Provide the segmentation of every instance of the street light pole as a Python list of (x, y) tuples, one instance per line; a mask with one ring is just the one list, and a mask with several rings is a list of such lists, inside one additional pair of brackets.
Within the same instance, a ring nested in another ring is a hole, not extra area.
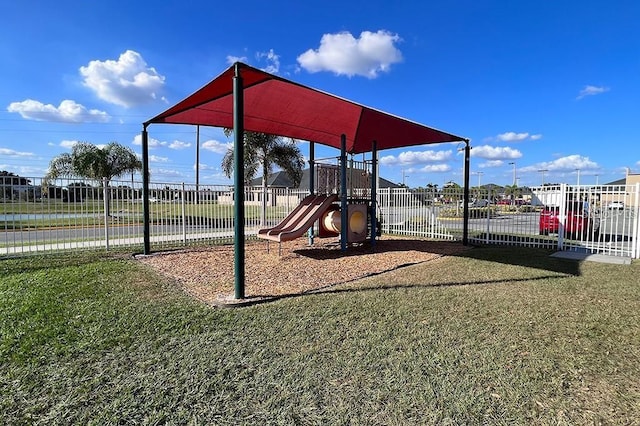
[(515, 186), (517, 185), (516, 172), (516, 163), (515, 161), (508, 164), (513, 165), (513, 185)]
[(580, 175), (581, 169), (577, 168), (575, 169), (577, 172), (577, 182), (576, 186), (578, 186), (579, 188), (580, 182)]
[(544, 177), (545, 179), (545, 172), (549, 171), (547, 170), (549, 169), (541, 169), (537, 171), (541, 172), (542, 176), (542, 186), (544, 186), (545, 181)]

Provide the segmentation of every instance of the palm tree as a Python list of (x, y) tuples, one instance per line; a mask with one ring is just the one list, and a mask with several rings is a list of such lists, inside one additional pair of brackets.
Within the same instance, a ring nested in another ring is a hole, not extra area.
[(521, 195), (521, 189), (516, 185), (506, 185), (505, 188), (505, 196), (509, 197), (512, 201), (512, 205), (515, 205), (515, 199), (519, 196)]
[[(103, 147), (99, 147), (93, 144), (85, 142), (79, 142), (73, 146), (71, 153), (64, 153), (55, 157), (50, 161), (48, 173), (45, 177), (45, 181), (61, 177), (81, 177), (101, 181), (106, 180), (107, 185), (114, 178), (124, 174), (142, 170), (142, 162), (131, 149), (115, 142), (110, 143)], [(107, 213), (109, 215), (107, 199)]]
[(443, 185), (442, 192), (443, 197), (449, 202), (453, 202), (457, 203), (458, 200), (461, 199), (461, 196), (463, 188), (459, 185), (453, 181), (449, 181)]
[(110, 143), (102, 148), (87, 142), (79, 142), (73, 146), (71, 153), (64, 153), (55, 157), (50, 161), (49, 170), (46, 177), (52, 179), (60, 177), (81, 177), (90, 179), (111, 181), (115, 177), (121, 176), (126, 173), (133, 173), (142, 169), (142, 162), (131, 149), (115, 142)]
[[(265, 224), (267, 200), (267, 183), (270, 174), (276, 165), (287, 173), (296, 187), (301, 183), (304, 159), (294, 139), (284, 140), (279, 136), (264, 133), (252, 132), (244, 132), (244, 180), (248, 183), (262, 169), (262, 195), (261, 227)], [(231, 147), (223, 158), (221, 167), (226, 176), (231, 178), (234, 168), (234, 151)], [(233, 129), (223, 129), (227, 137), (231, 135)]]

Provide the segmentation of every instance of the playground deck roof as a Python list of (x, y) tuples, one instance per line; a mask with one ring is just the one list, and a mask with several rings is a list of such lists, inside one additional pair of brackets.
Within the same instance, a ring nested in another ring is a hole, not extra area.
[(244, 130), (271, 134), (319, 143), (340, 149), (341, 135), (346, 135), (346, 151), (353, 154), (372, 151), (372, 141), (376, 141), (378, 150), (409, 146), (447, 142), (465, 141), (465, 138), (445, 132), (344, 99), (294, 82), (241, 63), (236, 63), (203, 87), (165, 111), (143, 124), (160, 123), (185, 124), (232, 128), (234, 100), (233, 93), (233, 81), (236, 65), (242, 78), (244, 114)]

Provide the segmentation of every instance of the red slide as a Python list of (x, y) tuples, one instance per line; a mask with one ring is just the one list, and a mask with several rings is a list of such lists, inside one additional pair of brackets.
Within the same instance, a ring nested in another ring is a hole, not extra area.
[(338, 201), (338, 196), (334, 194), (329, 196), (323, 195), (309, 195), (284, 219), (275, 227), (258, 230), (258, 236), (260, 238), (281, 242), (295, 239), (303, 235), (327, 210), (333, 203)]

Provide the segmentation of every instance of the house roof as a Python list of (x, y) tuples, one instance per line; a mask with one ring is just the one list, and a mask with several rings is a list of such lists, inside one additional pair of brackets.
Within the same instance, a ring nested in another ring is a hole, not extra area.
[(203, 125), (232, 128), (234, 103), (233, 89), (236, 72), (241, 78), (241, 85), (243, 89), (244, 129), (248, 131), (260, 132), (320, 143), (340, 149), (342, 133), (346, 136), (346, 147), (348, 153), (359, 153), (372, 151), (372, 141), (376, 141), (378, 150), (435, 143), (465, 141), (465, 138), (430, 127), (399, 117), (314, 89), (257, 69), (243, 63), (237, 62), (203, 87), (175, 105), (143, 124), (165, 123)]
[(604, 184), (604, 186), (615, 186), (626, 185), (627, 183), (627, 179), (626, 178), (620, 179)]
[[(302, 178), (299, 187), (293, 187), (293, 182), (289, 175), (284, 171), (278, 171), (270, 174), (267, 183), (267, 187), (290, 188), (309, 190), (309, 177), (310, 169), (308, 168), (303, 170)], [(381, 177), (380, 176), (378, 188), (399, 188), (401, 186)], [(262, 186), (262, 176), (250, 180), (250, 186)]]

